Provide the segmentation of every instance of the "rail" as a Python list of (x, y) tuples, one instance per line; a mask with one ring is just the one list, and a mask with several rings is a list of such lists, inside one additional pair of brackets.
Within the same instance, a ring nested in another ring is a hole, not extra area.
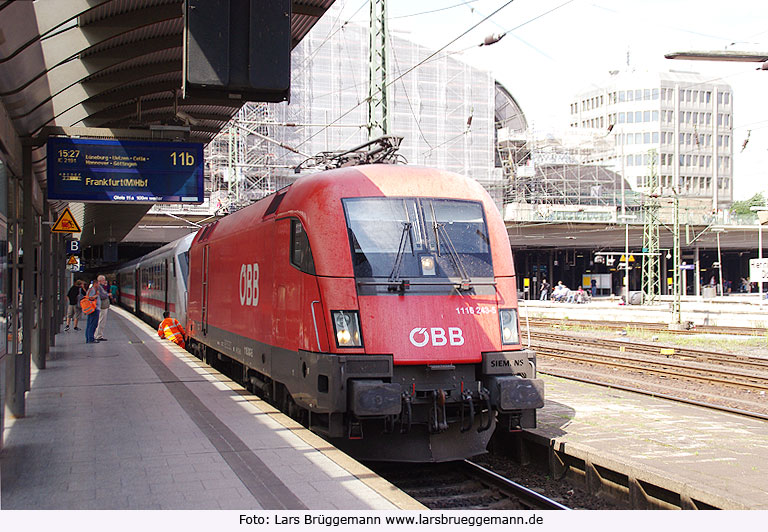
[(468, 460), (463, 460), (463, 466), (469, 475), (473, 476), (485, 484), (489, 485), (510, 496), (518, 499), (525, 505), (532, 509), (555, 510), (571, 510), (568, 507), (528, 488), (477, 464)]

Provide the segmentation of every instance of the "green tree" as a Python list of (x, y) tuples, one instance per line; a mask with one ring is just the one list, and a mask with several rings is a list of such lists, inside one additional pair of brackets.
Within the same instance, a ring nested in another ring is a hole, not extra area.
[(766, 206), (766, 199), (762, 192), (756, 194), (751, 198), (747, 200), (735, 201), (732, 203), (731, 210), (732, 214), (739, 215), (747, 215), (752, 214), (750, 208), (754, 206)]

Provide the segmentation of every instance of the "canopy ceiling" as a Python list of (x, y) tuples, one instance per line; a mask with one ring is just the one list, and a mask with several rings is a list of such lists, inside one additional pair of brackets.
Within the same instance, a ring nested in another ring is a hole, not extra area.
[[(46, 0), (26, 1), (0, 0), (0, 151), (0, 155), (14, 174), (21, 175), (21, 143), (42, 133), (47, 126), (133, 129), (168, 126), (189, 127), (189, 141), (207, 142), (219, 132), (244, 102), (237, 100), (222, 101), (205, 98), (182, 98), (182, 43), (183, 33), (182, 0)], [(293, 0), (291, 22), (292, 47), (298, 43), (335, 0)], [(99, 219), (86, 219), (84, 223), (93, 227), (91, 243), (122, 238), (112, 222), (108, 233), (98, 237)], [(44, 186), (45, 166), (44, 149), (40, 147), (32, 154), (33, 169)], [(140, 208), (114, 205), (114, 209), (124, 209), (127, 219), (120, 226), (133, 226)], [(114, 217), (118, 211), (86, 208), (86, 218), (89, 212)]]

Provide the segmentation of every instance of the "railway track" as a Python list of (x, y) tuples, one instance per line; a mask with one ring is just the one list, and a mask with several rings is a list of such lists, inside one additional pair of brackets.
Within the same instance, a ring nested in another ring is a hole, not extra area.
[(531, 344), (539, 356), (539, 372), (557, 377), (644, 394), (768, 421), (768, 413), (763, 398), (768, 391), (768, 359), (690, 349), (682, 349), (650, 344), (576, 336), (546, 331), (531, 331)]
[(679, 360), (727, 366), (747, 370), (763, 371), (768, 372), (768, 359), (737, 354), (724, 353), (692, 348), (661, 345), (657, 343), (645, 343), (634, 340), (614, 340), (599, 338), (576, 337), (566, 334), (547, 331), (535, 331), (530, 332), (532, 342), (554, 342), (572, 344), (576, 341), (581, 345), (592, 346), (602, 349), (610, 349), (623, 353), (634, 353)]
[(768, 421), (768, 414), (764, 414), (747, 410), (720, 405), (711, 402), (699, 401), (678, 395), (664, 393), (618, 384), (614, 382), (607, 382), (593, 378), (576, 377), (569, 373), (550, 370), (538, 371), (540, 373), (575, 381), (641, 394), (674, 401), (743, 416)]
[[(584, 338), (546, 333), (532, 334), (531, 346), (536, 350), (538, 356), (547, 356), (582, 364), (587, 363), (628, 371), (635, 371), (675, 378), (681, 378), (725, 386), (732, 386), (760, 391), (768, 391), (768, 367), (765, 359), (738, 360), (734, 357), (733, 361), (729, 362), (726, 355), (720, 356), (718, 364), (705, 363), (687, 358), (670, 359), (672, 355), (662, 355), (659, 346), (653, 346), (656, 352), (652, 353), (648, 350), (649, 346), (638, 345), (628, 342), (619, 342), (590, 338)], [(637, 347), (640, 353), (632, 354)], [(717, 353), (706, 353), (713, 356)]]
[[(633, 329), (654, 332), (665, 332), (673, 334), (710, 334), (756, 336), (768, 336), (768, 329), (751, 327), (707, 326), (696, 326), (690, 329), (678, 330), (670, 330), (667, 323), (651, 323), (616, 321), (580, 320), (566, 319), (541, 318), (528, 318), (527, 321), (531, 327), (543, 327), (564, 326), (619, 330)], [(526, 321), (521, 320), (521, 324)]]
[(539, 510), (565, 510), (569, 508), (471, 461), (465, 460), (438, 464), (421, 464), (381, 463), (373, 466), (377, 473), (409, 495), (431, 509), (494, 510), (534, 509)]

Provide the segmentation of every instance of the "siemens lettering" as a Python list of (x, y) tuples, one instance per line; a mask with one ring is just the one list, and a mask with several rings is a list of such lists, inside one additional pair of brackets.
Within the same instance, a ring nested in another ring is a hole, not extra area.
[(500, 359), (496, 360), (491, 360), (491, 368), (510, 368), (514, 365), (516, 367), (521, 367), (525, 365), (525, 361), (521, 359), (517, 359), (513, 361), (506, 359)]

